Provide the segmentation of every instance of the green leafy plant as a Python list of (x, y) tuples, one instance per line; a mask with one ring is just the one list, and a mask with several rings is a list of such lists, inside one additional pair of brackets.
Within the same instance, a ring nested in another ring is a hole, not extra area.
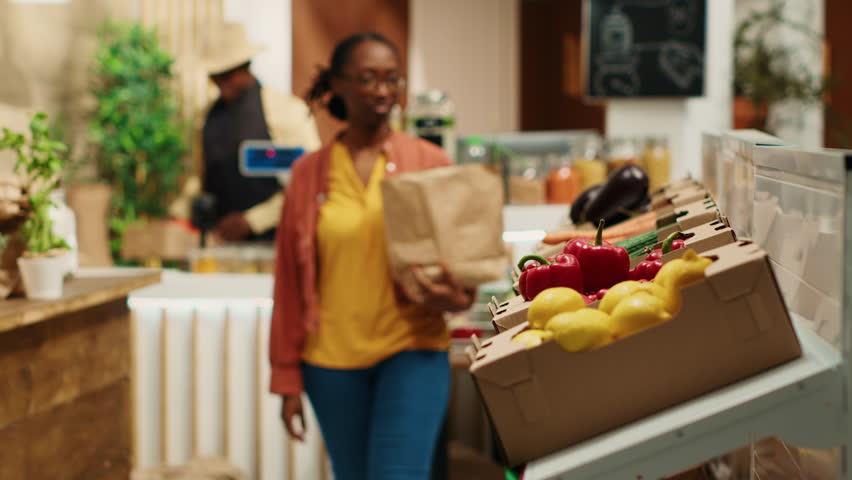
[(62, 142), (51, 138), (50, 129), (46, 113), (37, 113), (29, 123), (30, 135), (28, 139), (24, 134), (12, 132), (7, 127), (2, 130), (3, 135), (0, 139), (0, 149), (11, 149), (16, 153), (17, 159), (14, 169), (21, 176), (31, 212), (29, 217), (21, 227), (20, 233), (25, 243), (27, 253), (32, 256), (45, 255), (56, 249), (69, 249), (68, 243), (53, 232), (53, 223), (49, 216), (50, 207), (54, 205), (49, 196), (58, 187), (61, 176), (67, 165), (67, 146)]
[[(786, 0), (771, 0), (765, 9), (752, 11), (737, 26), (734, 38), (735, 63), (734, 68), (734, 95), (748, 97), (757, 112), (766, 112), (769, 106), (778, 102), (791, 100), (803, 104), (810, 104), (819, 102), (830, 84), (830, 79), (825, 76), (815, 75), (793, 61), (801, 51), (783, 43), (781, 37), (800, 36), (813, 46), (815, 55), (819, 55), (822, 39), (820, 35), (814, 32), (806, 25), (785, 17)], [(753, 126), (765, 129), (765, 124)]]
[(183, 168), (182, 158), (186, 151), (183, 126), (179, 120), (177, 103), (171, 88), (173, 58), (161, 48), (155, 30), (145, 28), (138, 24), (106, 23), (99, 31), (100, 44), (95, 56), (93, 93), (97, 100), (98, 106), (90, 122), (90, 138), (97, 146), (97, 163), (99, 174), (114, 187), (109, 224), (112, 233), (111, 248), (117, 258), (121, 245), (121, 237), (128, 226), (140, 220), (166, 217), (169, 203), (174, 197)]

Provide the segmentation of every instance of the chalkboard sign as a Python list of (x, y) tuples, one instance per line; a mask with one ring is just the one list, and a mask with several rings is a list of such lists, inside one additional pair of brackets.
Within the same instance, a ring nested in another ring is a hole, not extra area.
[(704, 87), (706, 0), (587, 0), (585, 4), (585, 92), (588, 97), (683, 97), (703, 95)]

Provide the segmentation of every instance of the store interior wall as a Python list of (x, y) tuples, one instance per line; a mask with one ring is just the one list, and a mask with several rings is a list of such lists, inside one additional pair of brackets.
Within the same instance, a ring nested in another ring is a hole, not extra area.
[(519, 129), (519, 107), (520, 87), (519, 54), (520, 0), (410, 0), (409, 93), (413, 95), (428, 89), (445, 90), (456, 105), (457, 132), (461, 135), (514, 131)]
[[(4, 77), (0, 81), (0, 125), (19, 131), (25, 131), (32, 113), (43, 110), (55, 119), (60, 117), (68, 130), (72, 145), (78, 149), (85, 143), (86, 113), (91, 107), (90, 98), (87, 94), (89, 61), (96, 46), (96, 28), (107, 18), (135, 18), (138, 14), (138, 1), (91, 0), (45, 1), (0, 0), (0, 71)], [(11, 171), (15, 158), (8, 152), (0, 152), (0, 171)]]
[(239, 23), (245, 26), (250, 42), (263, 46), (264, 50), (256, 56), (252, 64), (252, 70), (262, 84), (284, 93), (292, 92), (292, 33), (291, 0), (224, 0), (224, 21)]

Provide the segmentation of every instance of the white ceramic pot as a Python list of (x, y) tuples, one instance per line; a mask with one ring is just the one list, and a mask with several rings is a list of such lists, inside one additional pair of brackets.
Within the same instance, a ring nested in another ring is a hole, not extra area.
[(16, 260), (21, 274), (27, 298), (38, 300), (56, 299), (62, 296), (63, 283), (67, 262), (66, 254), (29, 258), (21, 257)]

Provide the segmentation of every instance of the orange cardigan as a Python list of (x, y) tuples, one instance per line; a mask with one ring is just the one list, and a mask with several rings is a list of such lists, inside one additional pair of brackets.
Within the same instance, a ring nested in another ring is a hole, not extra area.
[[(295, 162), (276, 238), (276, 264), (269, 349), (271, 368), (270, 391), (279, 394), (297, 394), (303, 390), (301, 367), (305, 336), (308, 331), (315, 331), (318, 325), (318, 316), (316, 227), (320, 209), (328, 190), (331, 143), (317, 151), (306, 155)], [(450, 165), (451, 161), (442, 149), (429, 142), (395, 131), (381, 148), (387, 160), (386, 175)]]

